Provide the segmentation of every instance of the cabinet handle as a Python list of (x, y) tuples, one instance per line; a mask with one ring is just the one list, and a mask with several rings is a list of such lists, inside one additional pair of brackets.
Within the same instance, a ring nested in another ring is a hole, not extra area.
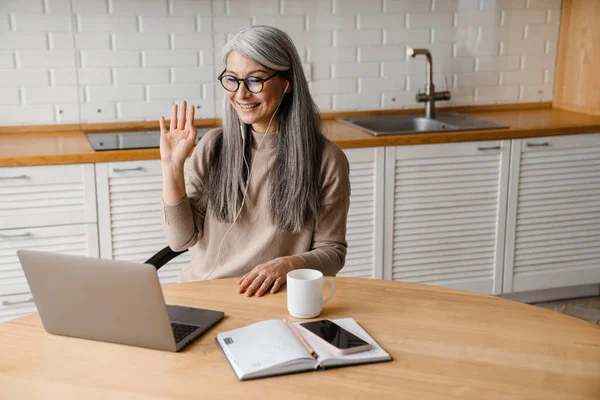
[(540, 143), (526, 143), (527, 147), (546, 147), (550, 145), (548, 142), (544, 142)]
[(10, 301), (6, 300), (2, 301), (2, 306), (13, 306), (17, 305), (30, 303), (34, 300), (32, 296), (31, 295), (28, 299), (20, 301)]
[(0, 232), (0, 238), (10, 239), (15, 238), (30, 237), (31, 235), (31, 233), (27, 232), (26, 233), (11, 235), (5, 234), (1, 234)]
[(26, 175), (18, 175), (20, 176), (5, 177), (1, 177), (0, 175), (0, 180), (17, 180), (26, 179), (29, 177)]
[(139, 171), (143, 171), (143, 167), (139, 166), (141, 167), (129, 168), (113, 168), (113, 172), (119, 173), (120, 172), (126, 172)]
[(482, 147), (479, 146), (478, 145), (477, 150), (480, 151), (498, 150), (501, 150), (501, 146)]

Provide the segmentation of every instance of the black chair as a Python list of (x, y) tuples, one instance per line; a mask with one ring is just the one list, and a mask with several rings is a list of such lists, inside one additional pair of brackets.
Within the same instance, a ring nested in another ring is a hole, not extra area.
[(146, 261), (145, 263), (153, 265), (157, 271), (163, 266), (171, 260), (179, 255), (188, 251), (188, 249), (183, 250), (178, 252), (174, 251), (168, 246), (166, 246)]

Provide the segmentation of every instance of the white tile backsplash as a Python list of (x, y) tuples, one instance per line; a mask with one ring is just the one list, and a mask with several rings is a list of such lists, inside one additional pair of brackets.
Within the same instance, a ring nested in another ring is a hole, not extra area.
[(9, 15), (5, 13), (2, 12), (2, 10), (0, 10), (0, 32), (5, 32), (10, 30), (10, 26)]
[(142, 85), (136, 86), (87, 86), (85, 94), (86, 102), (109, 102), (132, 101), (141, 101), (145, 100), (145, 89)]
[(75, 55), (73, 51), (67, 50), (37, 51), (31, 50), (17, 51), (19, 63), (19, 67), (25, 69), (31, 68), (70, 67), (75, 67)]
[(109, 4), (111, 14), (118, 15), (131, 15), (135, 16), (139, 15), (146, 16), (168, 16), (169, 8), (168, 2), (161, 0), (143, 0), (143, 6), (139, 0), (113, 0), (109, 2)]
[(255, 25), (268, 25), (273, 26), (280, 29), (292, 32), (297, 31), (303, 31), (305, 27), (305, 18), (302, 16), (289, 16), (267, 15), (263, 15), (260, 11), (256, 12), (262, 15), (258, 16), (255, 16), (251, 22)]
[(434, 81), (437, 90), (445, 90), (448, 83), (453, 99), (440, 105), (487, 104), (552, 100), (561, 0), (144, 0), (3, 0), (0, 5), (0, 125), (123, 120), (156, 120), (161, 115), (168, 116), (172, 102), (184, 98), (197, 104), (196, 116), (215, 117), (221, 113), (222, 89), (215, 77), (223, 69), (218, 55), (222, 46), (233, 33), (252, 24), (270, 24), (284, 29), (294, 40), (302, 61), (311, 73), (310, 87), (317, 105), (324, 111), (423, 107), (414, 100), (417, 89), (422, 89), (425, 81), (425, 61), (423, 57), (406, 59), (406, 46), (428, 48), (434, 57)]
[(77, 104), (78, 99), (77, 94), (77, 86), (73, 85), (72, 86), (30, 87), (24, 89), (24, 96), (23, 103), (29, 105), (38, 105), (52, 103), (57, 99), (61, 99), (62, 102), (69, 104)]
[(0, 51), (0, 68), (7, 69), (11, 69), (15, 67), (15, 56), (13, 52), (9, 51)]
[(1, 34), (0, 46), (0, 50), (44, 50), (48, 48), (48, 42), (46, 34), (42, 32), (6, 32)]
[(71, 51), (75, 48), (73, 34), (70, 32), (52, 32), (47, 34), (47, 40), (49, 44), (49, 49), (52, 50), (71, 50)]
[(362, 30), (379, 29), (393, 30), (397, 30), (405, 28), (405, 15), (401, 14), (394, 15), (358, 15), (358, 29)]
[(110, 33), (115, 32), (122, 32), (129, 33), (138, 31), (138, 20), (135, 16), (123, 17), (119, 16), (97, 15), (95, 13), (85, 14), (81, 14), (77, 13), (77, 32), (106, 32)]
[(177, 16), (184, 16), (192, 14), (200, 14), (204, 15), (206, 14), (210, 15), (212, 8), (211, 0), (170, 0), (171, 7), (170, 11), (172, 15)]
[(353, 15), (357, 14), (366, 15), (373, 14), (378, 15), (383, 12), (383, 5), (384, 1), (382, 0), (359, 1), (355, 0), (333, 0), (333, 14), (338, 15)]
[(371, 92), (370, 93), (350, 94), (337, 94), (333, 96), (333, 109), (354, 110), (365, 109), (365, 104), (368, 109), (372, 109), (379, 108), (381, 101), (381, 93)]
[(140, 66), (141, 62), (140, 52), (136, 51), (114, 51), (92, 50), (84, 50), (80, 52), (83, 67), (89, 68), (94, 67), (133, 67)]
[(202, 89), (200, 84), (172, 84), (168, 85), (148, 85), (147, 88), (149, 101), (168, 100), (177, 101), (181, 99), (189, 99), (200, 98), (202, 93)]
[(71, 15), (71, 0), (44, 0), (44, 11), (49, 14)]
[[(73, 35), (76, 49), (97, 50), (110, 50), (111, 46), (111, 37), (109, 33), (82, 32), (78, 32)], [(116, 35), (122, 35), (121, 33)]]
[(72, 31), (72, 19), (70, 15), (58, 15), (36, 14), (22, 14), (18, 13), (14, 15), (15, 27), (14, 29), (20, 32), (35, 32), (64, 31), (68, 32)]
[(92, 15), (103, 14), (108, 12), (108, 2), (101, 0), (70, 0), (72, 4), (72, 12), (81, 15)]
[[(431, 11), (432, 7), (432, 0), (387, 0), (386, 9), (386, 13), (420, 13), (424, 12)], [(441, 0), (436, 0), (437, 3)]]
[[(355, 78), (376, 77), (380, 77), (380, 63), (373, 62), (371, 63), (352, 63), (332, 64), (332, 73), (334, 78)], [(320, 64), (328, 67), (330, 64)]]
[(115, 85), (119, 86), (122, 85), (137, 85), (160, 84), (168, 84), (170, 81), (170, 70), (166, 67), (158, 67), (156, 68), (114, 68)]
[(382, 41), (383, 34), (381, 30), (360, 30), (362, 31), (348, 32), (334, 32), (333, 41), (334, 46), (354, 47), (364, 45), (382, 45), (383, 39)]
[(170, 49), (170, 39), (168, 34), (164, 33), (157, 34), (145, 33), (134, 34), (118, 33), (114, 35), (115, 50), (147, 50)]
[(19, 88), (0, 88), (0, 105), (18, 105), (20, 102)]

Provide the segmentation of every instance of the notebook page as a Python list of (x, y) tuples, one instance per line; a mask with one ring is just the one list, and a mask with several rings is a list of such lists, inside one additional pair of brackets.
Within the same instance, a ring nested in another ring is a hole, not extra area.
[(304, 358), (311, 358), (307, 351), (297, 339), (283, 320), (267, 320), (234, 330), (226, 332), (222, 332), (217, 335), (218, 339), (233, 363), (237, 365), (236, 374), (238, 369), (243, 373), (237, 376), (246, 375), (299, 359)]

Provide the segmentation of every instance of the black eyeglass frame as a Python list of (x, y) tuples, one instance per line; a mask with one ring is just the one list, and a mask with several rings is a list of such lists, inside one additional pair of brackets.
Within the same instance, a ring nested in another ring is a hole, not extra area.
[[(260, 78), (252, 76), (247, 77), (242, 79), (239, 79), (231, 75), (223, 75), (226, 71), (225, 69), (217, 78), (221, 84), (224, 89), (230, 92), (237, 92), (240, 86), (240, 82), (243, 82), (247, 90), (252, 93), (257, 94), (264, 90), (264, 83), (275, 77), (275, 76), (284, 71), (277, 71), (272, 75), (265, 79)], [(237, 86), (235, 90), (230, 90), (225, 87), (222, 80), (225, 77), (231, 77), (237, 81)], [(247, 79), (253, 78), (261, 82), (261, 89), (258, 91), (252, 91), (249, 86)]]

